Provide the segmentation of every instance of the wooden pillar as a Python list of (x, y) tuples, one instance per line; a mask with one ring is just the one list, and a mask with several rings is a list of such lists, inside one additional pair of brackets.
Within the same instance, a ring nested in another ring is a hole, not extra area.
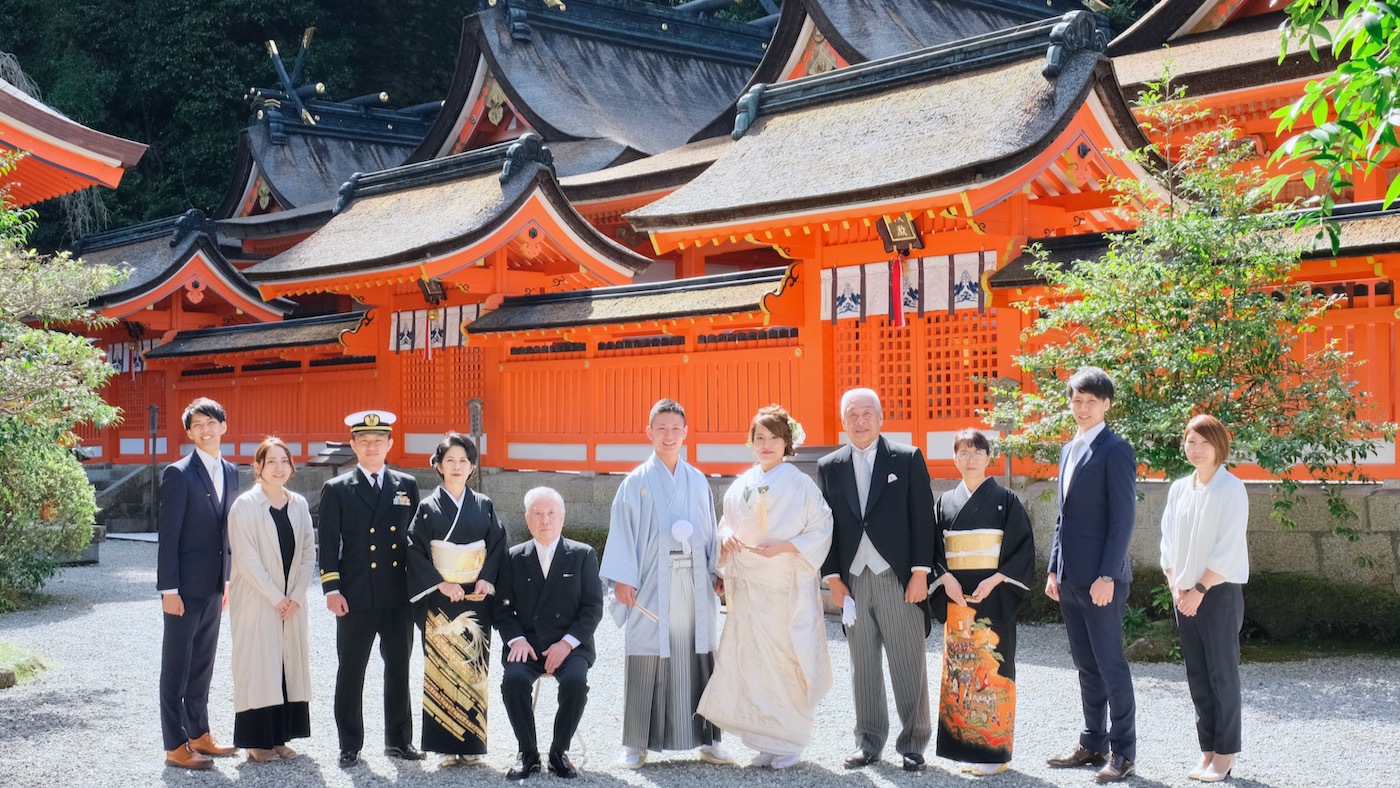
[(478, 335), (472, 337), (473, 343), (480, 342), (482, 350), (483, 431), (486, 437), (486, 450), (482, 459), (482, 466), (504, 467), (507, 456), (506, 413), (502, 361), (502, 343), (495, 338), (483, 339)]
[(803, 319), (799, 329), (799, 344), (796, 350), (802, 352), (797, 364), (800, 384), (793, 407), (797, 419), (801, 421), (808, 436), (807, 443), (815, 445), (830, 445), (836, 442), (837, 432), (830, 427), (835, 424), (835, 407), (832, 401), (834, 389), (834, 365), (831, 357), (831, 346), (821, 318), (821, 274), (824, 245), (817, 244), (813, 253), (799, 262), (797, 270), (802, 289)]
[[(373, 306), (374, 347), (373, 352), (376, 360), (371, 389), (370, 401), (365, 403), (362, 409), (378, 408), (390, 411), (400, 419), (404, 418), (402, 391), (402, 365), (400, 354), (390, 350), (393, 327), (393, 313), (396, 307), (392, 289), (385, 287), (373, 290), (366, 294), (364, 300)], [(394, 429), (394, 445), (387, 460), (394, 465), (402, 465), (406, 447), (406, 435), (401, 426)]]
[(705, 275), (705, 257), (698, 243), (685, 249), (681, 250), (676, 265), (676, 279), (697, 277)]

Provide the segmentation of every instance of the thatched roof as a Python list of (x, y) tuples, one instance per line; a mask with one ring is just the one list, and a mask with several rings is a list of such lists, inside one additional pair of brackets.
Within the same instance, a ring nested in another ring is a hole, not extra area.
[[(1058, 19), (768, 87), (754, 98), (755, 111), (737, 125), (742, 137), (710, 168), (676, 192), (627, 215), (639, 229), (656, 230), (719, 223), (928, 193), (993, 179), (1028, 162), (1067, 125), (1091, 94), (1096, 92), (1118, 132), (1131, 142), (1141, 134), (1124, 101), (1087, 11), (1070, 15), (1078, 32), (1071, 38), (1088, 48), (1072, 48), (1055, 39)], [(1047, 51), (1055, 55), (1055, 67), (1048, 66)]]

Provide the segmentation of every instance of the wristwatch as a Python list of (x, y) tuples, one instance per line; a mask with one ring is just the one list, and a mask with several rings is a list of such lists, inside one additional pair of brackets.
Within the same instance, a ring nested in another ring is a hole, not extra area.
[(1208, 590), (1203, 584), (1198, 582), (1194, 587), (1194, 589), (1204, 595)]
[(1105, 575), (1098, 577), (1100, 581), (1108, 583), (1114, 583), (1114, 577)]

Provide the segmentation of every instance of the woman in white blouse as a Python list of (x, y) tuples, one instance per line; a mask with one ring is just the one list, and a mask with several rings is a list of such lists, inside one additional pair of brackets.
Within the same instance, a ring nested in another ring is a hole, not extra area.
[(1183, 447), (1186, 458), (1196, 471), (1172, 484), (1162, 520), (1161, 565), (1173, 596), (1188, 682), (1196, 713), (1198, 737), (1203, 759), (1187, 777), (1205, 782), (1217, 782), (1228, 778), (1241, 746), (1241, 702), (1239, 635), (1243, 621), (1242, 585), (1249, 578), (1246, 534), (1249, 500), (1243, 483), (1222, 466), (1229, 454), (1230, 436), (1223, 424), (1213, 416), (1201, 414), (1191, 419), (1184, 432)]

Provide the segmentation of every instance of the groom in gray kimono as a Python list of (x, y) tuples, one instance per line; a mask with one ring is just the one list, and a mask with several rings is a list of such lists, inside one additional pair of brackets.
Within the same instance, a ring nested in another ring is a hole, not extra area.
[(671, 399), (661, 399), (652, 407), (646, 432), (655, 452), (624, 478), (615, 496), (600, 574), (612, 589), (611, 612), (618, 625), (625, 628), (626, 675), (623, 744), (617, 763), (620, 768), (640, 769), (650, 751), (699, 749), (699, 758), (709, 763), (734, 764), (734, 756), (720, 743), (720, 731), (695, 713), (697, 705), (713, 670), (718, 602), (716, 592), (717, 530), (712, 492), (704, 475), (680, 458), (687, 432), (684, 408)]

